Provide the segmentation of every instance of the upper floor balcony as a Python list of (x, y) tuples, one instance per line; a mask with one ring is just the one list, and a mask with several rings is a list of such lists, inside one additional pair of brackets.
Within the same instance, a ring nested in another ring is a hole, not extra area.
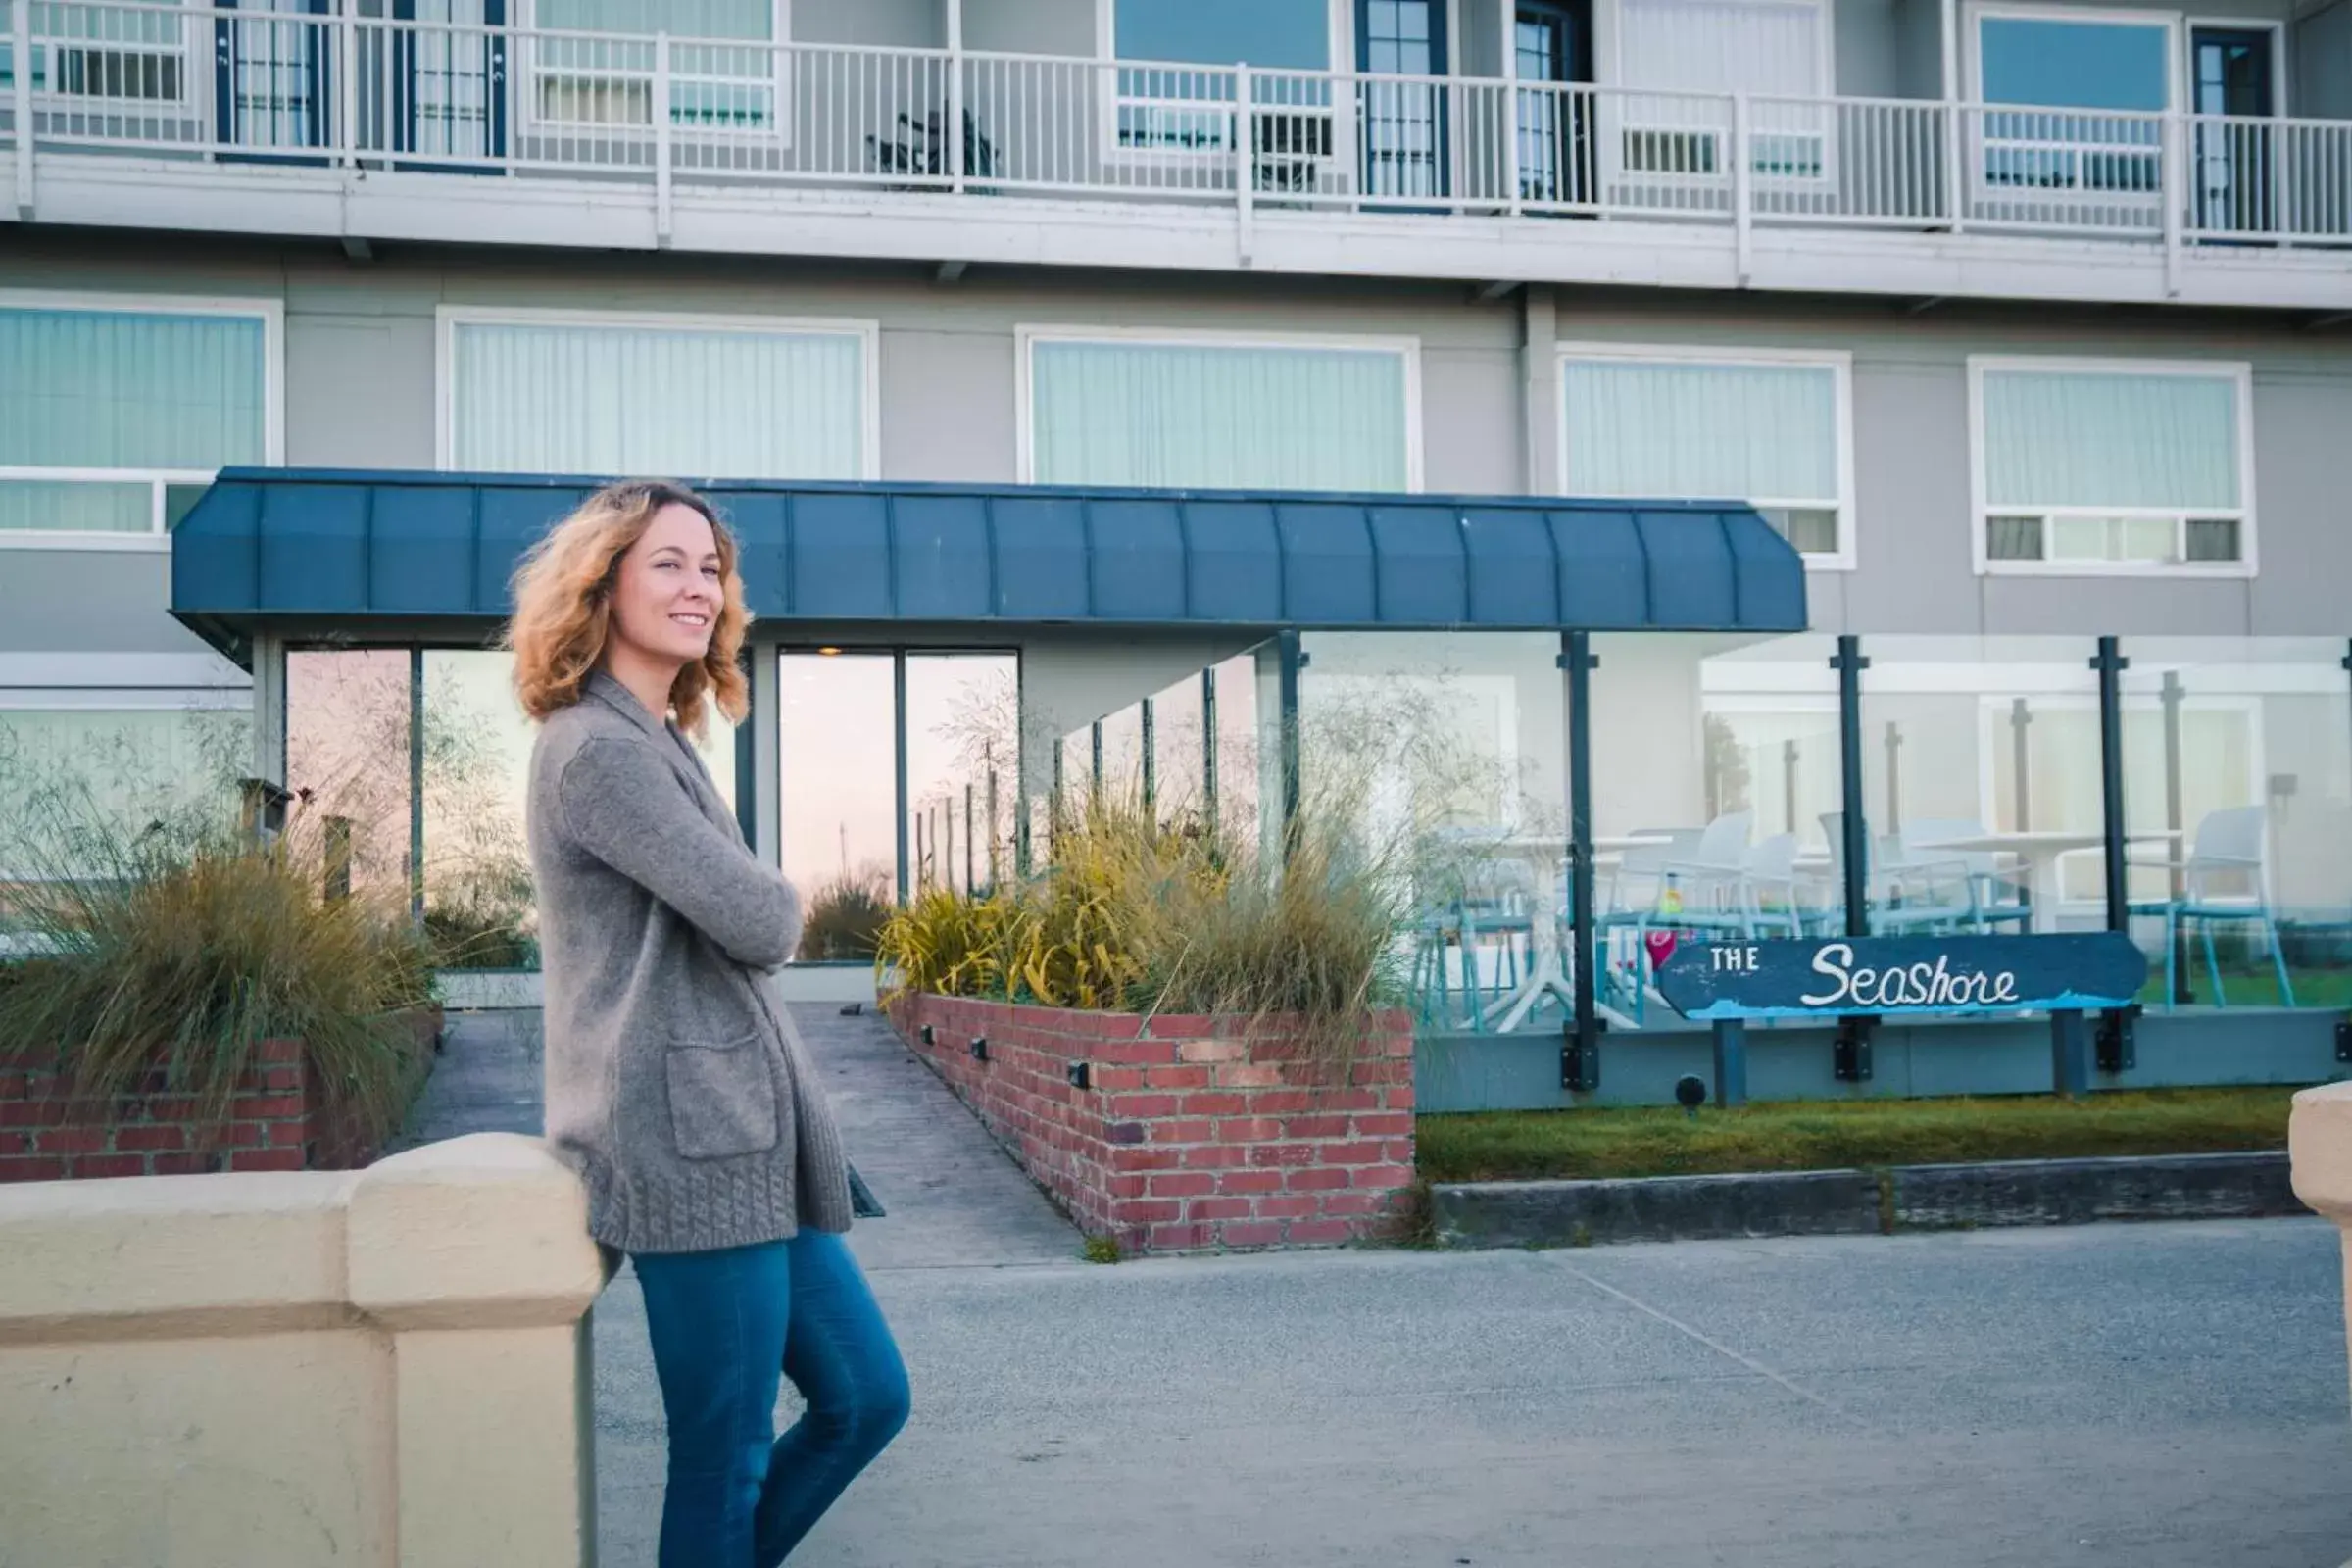
[[(2352, 5), (2287, 25), (2193, 23), (2173, 14), (1936, 0), (344, 0), (204, 7), (162, 0), (0, 0), (0, 210), (24, 220), (285, 235), (916, 260), (1396, 276), (2352, 310), (2352, 121), (2286, 115), (2289, 102), (2352, 109)], [(638, 15), (694, 34), (612, 29)]]

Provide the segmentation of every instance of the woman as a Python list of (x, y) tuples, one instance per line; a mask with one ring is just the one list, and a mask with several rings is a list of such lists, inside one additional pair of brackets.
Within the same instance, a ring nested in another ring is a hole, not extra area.
[[(541, 725), (531, 760), (526, 828), (538, 892), (545, 987), (547, 1139), (585, 1181), (593, 1237), (631, 1258), (641, 1286), (670, 1438), (661, 1568), (766, 1568), (779, 1562), (905, 1423), (908, 1394), (900, 1352), (843, 1238), (853, 1219), (845, 1159), (821, 1088), (767, 976), (794, 954), (802, 920), (796, 890), (754, 856), (687, 737), (703, 732), (710, 703), (740, 722), (749, 704), (737, 659), (748, 624), (734, 540), (701, 497), (668, 483), (628, 482), (602, 489), (534, 548), (517, 573), (510, 638), (521, 705)], [(807, 1414), (770, 1446), (780, 1371), (806, 1396)]]

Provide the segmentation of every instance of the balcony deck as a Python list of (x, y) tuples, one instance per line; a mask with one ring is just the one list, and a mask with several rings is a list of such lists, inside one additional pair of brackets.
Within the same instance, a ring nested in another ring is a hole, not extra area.
[(2097, 113), (1907, 100), (1768, 99), (1448, 77), (1374, 76), (943, 51), (615, 36), (359, 18), (295, 18), (110, 2), (11, 7), (24, 72), (0, 72), (0, 216), (29, 222), (315, 237), (1006, 264), (1876, 294), (2352, 311), (2352, 122)]

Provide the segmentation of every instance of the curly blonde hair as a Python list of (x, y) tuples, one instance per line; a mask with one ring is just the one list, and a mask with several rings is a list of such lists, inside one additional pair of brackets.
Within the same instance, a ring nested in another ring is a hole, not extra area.
[(732, 722), (741, 722), (749, 709), (749, 692), (738, 658), (751, 620), (738, 568), (738, 543), (708, 501), (683, 486), (660, 480), (629, 480), (603, 487), (542, 538), (523, 558), (513, 579), (514, 613), (502, 643), (514, 654), (514, 680), (522, 709), (538, 721), (579, 700), (586, 682), (603, 659), (610, 635), (611, 606), (621, 558), (644, 534), (657, 513), (671, 504), (690, 506), (710, 523), (720, 563), (724, 598), (705, 657), (679, 670), (669, 698), (679, 727), (699, 740), (706, 734), (710, 702)]

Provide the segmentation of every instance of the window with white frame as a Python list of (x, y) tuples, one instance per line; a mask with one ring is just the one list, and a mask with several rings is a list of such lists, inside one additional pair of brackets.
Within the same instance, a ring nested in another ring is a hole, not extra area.
[(2242, 365), (2149, 365), (1979, 359), (1971, 362), (1978, 529), (1981, 558), (1990, 569), (2042, 567), (2063, 569), (2240, 568), (2251, 564), (2253, 517), (2248, 368)]
[(272, 306), (0, 295), (0, 540), (162, 537), (223, 466), (276, 462), (275, 379), (276, 317)]
[(1980, 176), (1989, 188), (2026, 191), (2065, 190), (2124, 196), (2156, 192), (2161, 183), (2160, 119), (2172, 105), (2177, 18), (2171, 13), (2076, 11), (2070, 8), (1984, 6), (1972, 11), (1972, 96), (1988, 107), (1983, 118)]
[(1838, 353), (1754, 353), (1573, 346), (1562, 349), (1562, 490), (1576, 497), (1641, 500), (1743, 500), (1752, 505), (1803, 554), (1825, 562), (1851, 562), (1850, 369), (1847, 357)]
[(1159, 339), (1022, 329), (1026, 419), (1023, 478), (1037, 483), (1375, 492), (1418, 490), (1418, 347), (1412, 339), (1247, 340), (1177, 336)]
[(872, 323), (712, 318), (595, 318), (559, 313), (443, 311), (444, 462), (461, 470), (645, 474), (696, 477), (855, 479), (874, 476), (876, 457)]
[(1259, 77), (1251, 101), (1274, 108), (1259, 115), (1258, 147), (1307, 161), (1332, 156), (1329, 84), (1313, 75), (1334, 70), (1334, 39), (1342, 27), (1332, 0), (1098, 0), (1098, 36), (1105, 60), (1134, 63), (1119, 68), (1112, 130), (1118, 147), (1136, 152), (1204, 155), (1230, 150), (1237, 65), (1246, 61)]
[(789, 131), (787, 56), (778, 46), (789, 38), (789, 0), (527, 0), (529, 26), (552, 35), (531, 37), (530, 114), (544, 123), (569, 125), (651, 125), (657, 33), (669, 34), (669, 119), (677, 128), (784, 134)]
[(1629, 90), (1619, 96), (1621, 167), (1629, 173), (1687, 176), (1729, 175), (1732, 94), (1751, 96), (1750, 164), (1758, 174), (1799, 179), (1824, 178), (1830, 154), (1826, 106), (1816, 103), (1832, 91), (1832, 30), (1827, 0), (1620, 0), (1617, 24), (1618, 81)]

